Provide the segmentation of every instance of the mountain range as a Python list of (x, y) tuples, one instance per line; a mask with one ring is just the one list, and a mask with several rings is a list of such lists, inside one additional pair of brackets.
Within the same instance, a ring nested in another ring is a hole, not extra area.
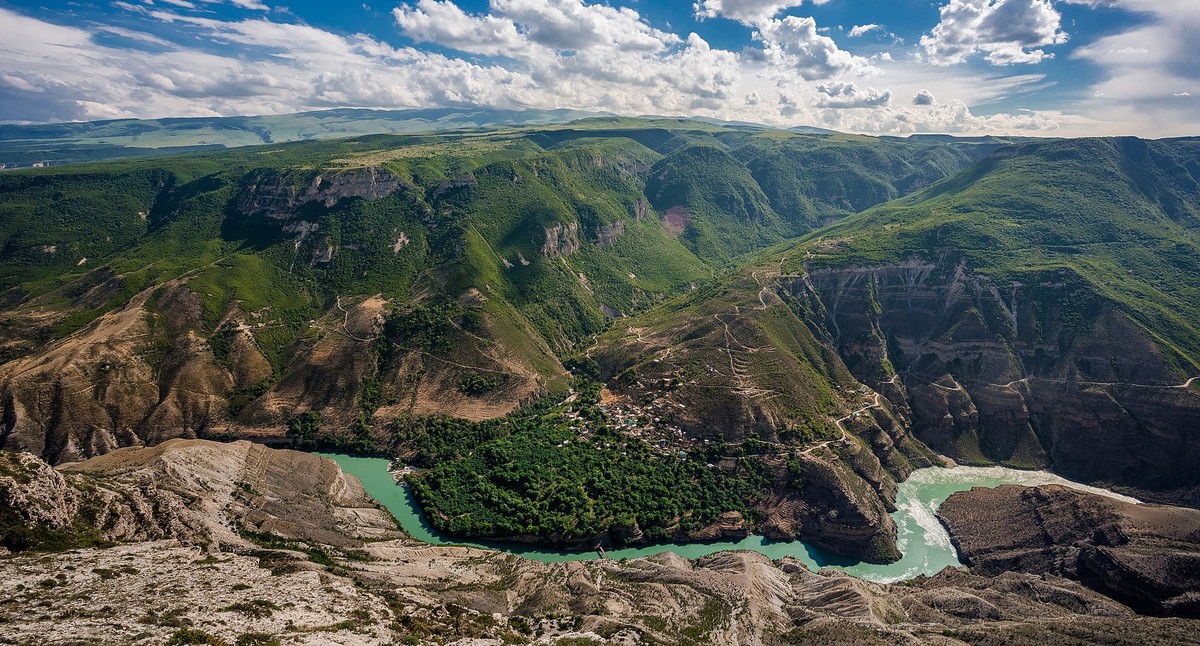
[[(891, 519), (897, 484), (914, 468), (953, 462), (1042, 468), (1164, 502), (1194, 505), (1198, 499), (1194, 429), (1200, 428), (1197, 225), (1200, 221), (1200, 140), (875, 138), (662, 119), (599, 117), (565, 123), (281, 143), (0, 173), (0, 397), (3, 445), (59, 464), (174, 438), (236, 439), (401, 456), (427, 468), (412, 488), (436, 526), (450, 533), (578, 546), (755, 531), (779, 538), (800, 537), (834, 552), (883, 563), (898, 556)], [(445, 112), (420, 117), (426, 122), (492, 124), (506, 117)], [(553, 473), (539, 466), (573, 440), (577, 442)], [(129, 124), (93, 124), (70, 129), (128, 132)], [(182, 131), (169, 121), (154, 137)]]

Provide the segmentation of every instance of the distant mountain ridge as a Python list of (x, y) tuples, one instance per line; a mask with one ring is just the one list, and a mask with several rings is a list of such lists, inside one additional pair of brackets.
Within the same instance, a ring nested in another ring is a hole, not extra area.
[[(762, 124), (705, 117), (681, 117), (650, 115), (626, 117), (604, 112), (563, 109), (497, 109), (479, 107), (399, 109), (340, 108), (278, 115), (105, 120), (40, 124), (0, 124), (0, 168), (9, 170), (40, 165), (51, 166), (88, 161), (165, 155), (252, 145), (328, 139), (364, 135), (420, 133), (470, 129), (558, 125), (595, 120), (633, 123), (656, 122), (701, 125), (736, 130), (762, 131), (774, 129)], [(925, 143), (964, 143), (993, 144), (1033, 139), (991, 136), (961, 137), (950, 135), (914, 135), (884, 138)], [(791, 133), (829, 135), (841, 134), (830, 129), (801, 125), (787, 129)]]
[(502, 110), (483, 108), (443, 108), (388, 110), (343, 108), (282, 115), (109, 120), (73, 123), (33, 124), (0, 124), (0, 163), (12, 168), (38, 164), (55, 165), (74, 162), (176, 153), (195, 150), (378, 134), (390, 134), (486, 127), (557, 124), (610, 114), (566, 109), (544, 110)]

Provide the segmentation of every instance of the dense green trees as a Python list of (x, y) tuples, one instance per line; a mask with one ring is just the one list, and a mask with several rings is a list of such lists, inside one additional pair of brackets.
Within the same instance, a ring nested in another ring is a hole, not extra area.
[(557, 536), (566, 540), (586, 538), (607, 530), (640, 526), (650, 538), (668, 539), (667, 529), (681, 519), (683, 530), (712, 522), (721, 511), (745, 509), (744, 499), (751, 493), (746, 480), (721, 474), (703, 463), (655, 453), (645, 443), (612, 435), (583, 440), (552, 416), (526, 426), (512, 435), (485, 442), (456, 460), (442, 462), (411, 480), (414, 494), (436, 527), (451, 534), (463, 536)]
[(730, 510), (745, 511), (750, 496), (763, 484), (749, 462), (732, 471), (721, 471), (708, 463), (655, 450), (646, 443), (608, 430), (596, 406), (595, 384), (580, 381), (575, 388), (580, 395), (571, 407), (536, 405), (501, 420), (474, 422), (448, 418), (403, 418), (392, 427), (397, 444), (407, 450), (406, 461), (428, 469), (410, 478), (413, 493), (436, 528), (452, 535), (482, 537), (533, 535), (569, 541), (588, 538), (602, 532), (640, 527), (648, 538), (663, 540), (714, 521), (720, 513)]

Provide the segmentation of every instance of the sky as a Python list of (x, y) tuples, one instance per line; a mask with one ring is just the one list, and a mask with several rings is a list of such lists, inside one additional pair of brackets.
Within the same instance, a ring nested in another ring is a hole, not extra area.
[(0, 0), (0, 122), (46, 122), (106, 119), (277, 114), (342, 107), (402, 109), (426, 107), (567, 108), (631, 115), (700, 116), (781, 126), (807, 125), (868, 134), (910, 133), (1179, 136), (1200, 134), (1200, 0), (608, 0), (413, 0), (402, 2), (347, 0)]

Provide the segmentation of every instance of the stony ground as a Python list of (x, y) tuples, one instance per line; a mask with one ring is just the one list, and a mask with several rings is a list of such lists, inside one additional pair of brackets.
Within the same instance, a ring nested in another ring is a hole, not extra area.
[[(480, 549), (426, 545), (398, 534), (352, 480), (316, 456), (222, 444), (188, 442), (128, 453), (71, 469), (116, 495), (137, 483), (143, 494), (130, 500), (149, 507), (122, 517), (128, 536), (137, 521), (159, 526), (184, 517), (195, 530), (186, 546), (178, 535), (152, 540), (119, 540), (116, 545), (45, 553), (27, 552), (0, 557), (0, 644), (211, 644), (237, 646), (284, 644), (455, 644), (474, 646), (533, 643), (579, 646), (586, 644), (774, 645), (801, 644), (1200, 644), (1200, 620), (1142, 617), (1112, 598), (1060, 576), (1011, 572), (989, 577), (956, 570), (902, 584), (877, 585), (832, 572), (814, 573), (791, 559), (773, 562), (754, 552), (726, 552), (692, 561), (667, 553), (641, 559), (547, 564)], [(47, 482), (13, 473), (0, 476), (0, 501)], [(152, 474), (160, 490), (147, 492), (144, 486)], [(156, 499), (185, 505), (154, 509)]]
[(167, 540), (99, 549), (88, 549), (55, 556), (35, 556), (7, 559), (0, 568), (0, 623), (3, 643), (68, 643), (75, 640), (119, 644), (161, 644), (180, 628), (188, 627), (247, 641), (246, 635), (270, 635), (292, 644), (377, 644), (393, 642), (392, 612), (378, 596), (360, 591), (349, 578), (330, 575), (307, 561), (292, 568), (260, 568), (260, 558), (223, 553), (213, 555)]

